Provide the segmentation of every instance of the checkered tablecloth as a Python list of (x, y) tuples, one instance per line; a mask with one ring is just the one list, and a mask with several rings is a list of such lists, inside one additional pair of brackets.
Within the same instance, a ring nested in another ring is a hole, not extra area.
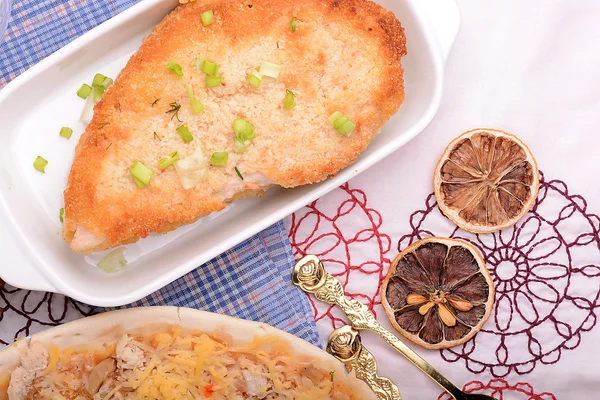
[[(129, 306), (168, 305), (185, 306), (267, 323), (296, 335), (314, 344), (320, 343), (310, 306), (304, 294), (290, 283), (291, 271), (294, 261), (286, 230), (282, 223), (277, 223), (153, 294)], [(0, 88), (37, 62), (89, 30), (136, 3), (138, 1), (112, 0), (18, 0), (13, 2), (11, 15), (0, 48)], [(32, 333), (104, 309), (92, 309), (54, 294), (24, 291), (0, 285), (0, 343), (10, 343), (15, 337)], [(0, 0), (0, 8), (8, 4), (7, 0)]]

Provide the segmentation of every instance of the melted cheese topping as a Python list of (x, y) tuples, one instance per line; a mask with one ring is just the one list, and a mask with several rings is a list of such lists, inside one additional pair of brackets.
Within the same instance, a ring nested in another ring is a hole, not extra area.
[[(183, 334), (177, 327), (149, 336), (124, 336), (117, 342), (105, 345), (102, 349), (59, 349), (55, 347), (48, 348), (48, 366), (35, 380), (25, 399), (112, 399), (138, 399), (142, 400), (169, 399), (230, 399), (235, 400), (258, 399), (292, 399), (305, 400), (328, 399), (343, 400), (356, 398), (342, 377), (334, 377), (328, 370), (320, 369), (317, 362), (294, 352), (288, 343), (276, 337), (269, 336), (257, 338), (249, 344), (241, 347), (230, 345), (222, 338), (199, 332)], [(116, 358), (116, 369), (106, 374), (100, 385), (97, 393), (89, 393), (90, 375), (95, 366), (110, 357)]]

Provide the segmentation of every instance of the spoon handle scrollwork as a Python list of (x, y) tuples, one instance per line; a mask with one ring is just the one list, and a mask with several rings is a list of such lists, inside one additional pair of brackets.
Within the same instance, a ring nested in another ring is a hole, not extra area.
[(377, 365), (374, 357), (361, 343), (360, 335), (358, 331), (350, 326), (346, 326), (336, 329), (330, 336), (328, 341), (327, 352), (331, 354), (344, 364), (349, 372), (354, 371), (357, 378), (363, 381), (367, 384), (380, 400), (402, 400), (397, 386), (391, 380), (377, 375)]
[(315, 255), (307, 255), (298, 262), (294, 267), (292, 279), (294, 283), (306, 292), (314, 294), (317, 299), (324, 302), (337, 305), (346, 315), (355, 329), (374, 331), (392, 347), (438, 384), (452, 396), (456, 399), (462, 392), (428, 363), (393, 334), (378, 323), (373, 314), (365, 305), (358, 301), (345, 297), (343, 286), (339, 281), (326, 271), (320, 260)]

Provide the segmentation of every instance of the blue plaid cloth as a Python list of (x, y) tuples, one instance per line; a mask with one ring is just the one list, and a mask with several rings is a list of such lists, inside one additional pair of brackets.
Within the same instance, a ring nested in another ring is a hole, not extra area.
[[(320, 343), (311, 308), (305, 295), (291, 283), (291, 271), (294, 261), (284, 224), (279, 222), (160, 290), (126, 307), (164, 305), (185, 306), (267, 323), (300, 337), (316, 345)], [(137, 2), (121, 0), (14, 0), (7, 29), (0, 44), (0, 88), (34, 64), (84, 33)], [(0, 0), (0, 9), (5, 2), (9, 0)], [(0, 19), (0, 28), (4, 25)]]

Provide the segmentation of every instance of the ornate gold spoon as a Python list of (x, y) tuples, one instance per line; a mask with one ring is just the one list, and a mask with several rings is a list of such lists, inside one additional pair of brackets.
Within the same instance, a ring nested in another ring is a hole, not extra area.
[(376, 333), (401, 354), (439, 385), (456, 400), (495, 400), (491, 397), (486, 395), (464, 393), (436, 370), (427, 362), (390, 332), (381, 326), (367, 307), (358, 301), (349, 299), (345, 297), (343, 288), (341, 283), (326, 271), (321, 261), (315, 255), (307, 255), (295, 265), (292, 276), (293, 282), (306, 292), (314, 294), (317, 299), (330, 304), (335, 304), (344, 312), (354, 328), (360, 330), (370, 330)]
[(396, 385), (388, 379), (377, 375), (377, 367), (375, 358), (361, 343), (360, 333), (355, 329), (347, 325), (333, 331), (328, 340), (327, 351), (345, 365), (349, 373), (354, 370), (357, 378), (366, 382), (379, 399), (384, 400), (401, 400), (400, 394)]

